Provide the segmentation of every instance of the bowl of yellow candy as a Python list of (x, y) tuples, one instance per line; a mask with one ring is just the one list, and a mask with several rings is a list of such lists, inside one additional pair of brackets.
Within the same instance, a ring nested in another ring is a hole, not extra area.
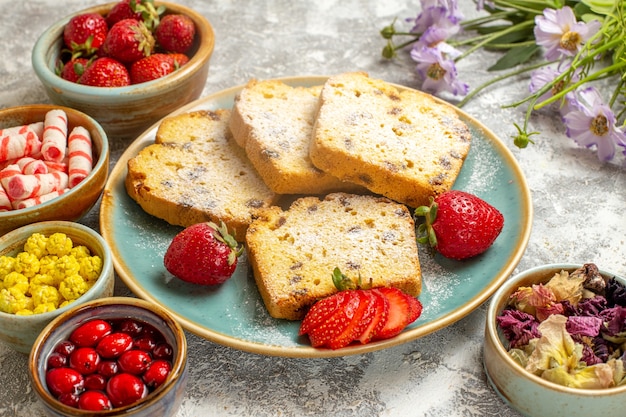
[(52, 320), (75, 305), (95, 299), (112, 296), (114, 288), (114, 272), (110, 249), (104, 239), (94, 230), (78, 223), (63, 221), (47, 221), (32, 224), (16, 229), (0, 237), (0, 341), (21, 353), (29, 353), (34, 342), (44, 327)]

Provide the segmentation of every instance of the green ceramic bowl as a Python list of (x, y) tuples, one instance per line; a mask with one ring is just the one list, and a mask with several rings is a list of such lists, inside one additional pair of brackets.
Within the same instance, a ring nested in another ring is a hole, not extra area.
[(29, 105), (0, 109), (0, 129), (36, 122), (43, 122), (47, 112), (53, 109), (63, 109), (68, 116), (68, 133), (74, 126), (83, 126), (90, 132), (93, 148), (93, 168), (90, 174), (76, 186), (60, 196), (48, 201), (29, 208), (0, 212), (0, 236), (21, 226), (36, 222), (52, 220), (59, 220), (76, 221), (85, 215), (95, 204), (102, 193), (109, 171), (109, 146), (108, 137), (98, 122), (89, 116), (79, 111), (69, 108), (56, 105), (42, 104)]
[(96, 283), (86, 292), (72, 303), (51, 312), (29, 315), (18, 315), (0, 312), (0, 342), (4, 343), (21, 353), (29, 353), (40, 332), (55, 318), (76, 306), (88, 301), (104, 297), (110, 297), (114, 290), (114, 271), (112, 263), (112, 256), (108, 245), (102, 237), (94, 230), (81, 224), (64, 221), (49, 221), (36, 223), (24, 226), (0, 237), (0, 256), (14, 256), (23, 251), (24, 243), (34, 233), (40, 233), (48, 237), (52, 234), (58, 232), (65, 234), (72, 239), (74, 246), (83, 245), (90, 249), (91, 255), (98, 255), (102, 260), (102, 271)]
[[(626, 401), (626, 386), (604, 389), (583, 389), (566, 387), (546, 380), (527, 371), (510, 357), (505, 347), (506, 340), (498, 329), (496, 318), (506, 306), (510, 296), (518, 287), (547, 282), (554, 274), (563, 270), (570, 272), (580, 268), (581, 264), (548, 264), (527, 270), (513, 277), (498, 289), (492, 298), (488, 308), (485, 331), (484, 354), (484, 367), (490, 383), (505, 402), (527, 417), (587, 417), (592, 416), (615, 417), (624, 415), (624, 405)], [(622, 284), (626, 284), (626, 280), (606, 271), (600, 271), (604, 278), (616, 277)]]
[(53, 103), (78, 109), (91, 116), (101, 124), (111, 140), (127, 137), (133, 137), (155, 122), (176, 109), (200, 96), (203, 90), (208, 74), (210, 56), (213, 52), (215, 39), (212, 27), (205, 17), (189, 8), (175, 3), (155, 2), (155, 5), (164, 5), (167, 9), (166, 13), (180, 13), (188, 15), (194, 22), (197, 29), (197, 40), (192, 49), (192, 55), (188, 63), (170, 75), (149, 82), (123, 87), (95, 87), (82, 85), (67, 81), (56, 75), (55, 71), (62, 46), (62, 34), (65, 26), (73, 16), (84, 13), (97, 13), (105, 15), (116, 2), (112, 2), (78, 11), (56, 22), (42, 33), (34, 46), (32, 53), (32, 64), (35, 72)]

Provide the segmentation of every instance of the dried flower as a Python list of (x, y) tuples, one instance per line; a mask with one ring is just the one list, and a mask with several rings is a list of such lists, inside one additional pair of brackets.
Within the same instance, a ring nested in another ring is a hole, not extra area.
[[(621, 0), (538, 0), (530, 2), (523, 0), (475, 0), (478, 10), (488, 14), (466, 21), (458, 8), (457, 0), (421, 0), (421, 11), (415, 19), (406, 19), (414, 26), (407, 32), (395, 31), (395, 21), (380, 32), (387, 41), (382, 55), (392, 59), (397, 52), (410, 46), (409, 56), (417, 62), (416, 69), (422, 81), (421, 89), (439, 95), (449, 93), (455, 96), (466, 96), (456, 104), (461, 107), (477, 94), (494, 84), (520, 74), (531, 73), (528, 96), (508, 107), (527, 106), (523, 123), (514, 123), (518, 133), (514, 137), (514, 144), (522, 149), (534, 141), (529, 138), (539, 132), (529, 132), (530, 115), (543, 108), (556, 109), (561, 113), (567, 135), (579, 145), (596, 150), (600, 161), (614, 160), (618, 146), (622, 148), (622, 154), (626, 155), (625, 119), (626, 69), (626, 3)], [(506, 51), (487, 71), (508, 71), (473, 89), (462, 80), (463, 76), (459, 63), (462, 59), (481, 48)], [(615, 87), (610, 97), (603, 99), (597, 91), (590, 94), (589, 89), (594, 81), (611, 79)], [(408, 41), (395, 45), (393, 39), (399, 36), (409, 37)]]

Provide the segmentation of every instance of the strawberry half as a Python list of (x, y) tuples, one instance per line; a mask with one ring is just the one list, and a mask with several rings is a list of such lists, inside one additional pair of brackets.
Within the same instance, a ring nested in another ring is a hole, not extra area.
[(219, 227), (213, 223), (207, 222), (193, 225), (188, 227), (176, 235), (170, 244), (164, 256), (164, 265), (168, 271), (181, 280), (195, 284), (208, 285), (221, 284), (231, 277), (236, 269), (238, 258), (244, 250), (228, 232), (224, 222)]
[(424, 216), (426, 221), (418, 226), (418, 243), (428, 243), (445, 257), (458, 260), (466, 259), (483, 253), (492, 245), (502, 230), (504, 223), (503, 215), (494, 207), (480, 198), (467, 192), (456, 190), (450, 190), (431, 200), (430, 206), (418, 207), (415, 211), (416, 216)]

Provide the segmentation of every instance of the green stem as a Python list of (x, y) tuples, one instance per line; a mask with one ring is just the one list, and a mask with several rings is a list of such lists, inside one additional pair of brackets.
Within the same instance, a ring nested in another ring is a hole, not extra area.
[(501, 36), (515, 31), (522, 28), (534, 25), (534, 21), (526, 21), (513, 25), (508, 28), (496, 33), (490, 35), (485, 39), (478, 43), (474, 45), (454, 60), (457, 62), (480, 48), (490, 42), (491, 40), (496, 39)]
[[(540, 109), (564, 97), (568, 93), (575, 90), (582, 85), (588, 82), (600, 79), (602, 77), (622, 68), (626, 68), (626, 61), (618, 63), (616, 63), (610, 66), (603, 68), (573, 84), (562, 90), (558, 93), (540, 103), (535, 105), (534, 110)], [(561, 74), (561, 76), (556, 78), (554, 82), (558, 82), (558, 80), (568, 72)]]
[[(512, 1), (499, 1), (497, 0), (493, 2), (499, 6), (507, 7), (515, 9), (518, 11), (523, 11), (532, 14), (536, 15), (541, 14), (546, 7), (545, 1), (539, 0), (536, 1), (532, 0), (526, 0), (518, 2)], [(533, 5), (533, 4), (537, 6), (537, 8), (527, 7)]]
[(466, 30), (471, 30), (476, 27), (478, 27), (483, 24), (505, 19), (507, 17), (518, 13), (515, 11), (500, 11), (502, 12), (494, 13), (489, 15), (467, 20), (460, 22), (461, 26)]
[(551, 64), (551, 62), (542, 62), (537, 64), (515, 70), (491, 79), (478, 87), (474, 89), (461, 100), (457, 105), (457, 107), (461, 107), (467, 103), (472, 98), (481, 91), (490, 86), (494, 84), (507, 78), (521, 74), (547, 65)]

